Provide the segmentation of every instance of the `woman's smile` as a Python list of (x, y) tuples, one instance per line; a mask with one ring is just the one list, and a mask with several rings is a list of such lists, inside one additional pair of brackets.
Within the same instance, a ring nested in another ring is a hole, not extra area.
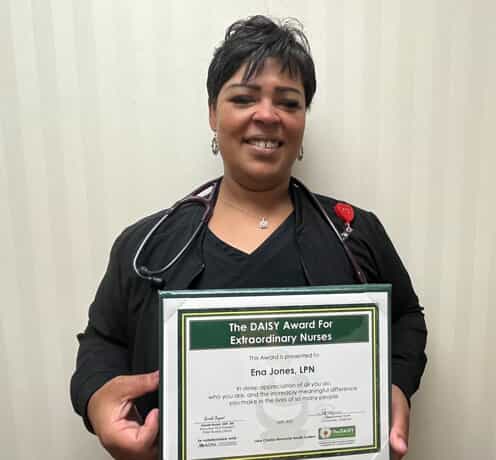
[(243, 142), (253, 148), (254, 151), (259, 152), (263, 154), (269, 154), (273, 153), (283, 145), (283, 142), (277, 139), (265, 137), (250, 137), (246, 139)]
[(215, 105), (210, 107), (210, 125), (216, 133), (224, 165), (224, 174), (243, 184), (275, 184), (289, 180), (292, 167), (300, 150), (304, 131), (306, 110), (304, 89), (300, 78), (292, 78), (288, 72), (282, 71), (280, 62), (274, 59), (267, 59), (261, 71), (247, 81), (243, 80), (245, 69), (244, 65), (223, 85)]

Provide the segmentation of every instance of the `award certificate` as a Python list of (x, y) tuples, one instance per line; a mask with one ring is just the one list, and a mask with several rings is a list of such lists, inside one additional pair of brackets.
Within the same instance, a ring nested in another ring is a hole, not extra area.
[(171, 460), (234, 459), (246, 460), (331, 458), (361, 460), (389, 460), (390, 356), (389, 333), (389, 285), (356, 285), (350, 286), (282, 289), (195, 291), (160, 292), (161, 375), (160, 394), (161, 440), (161, 459)]

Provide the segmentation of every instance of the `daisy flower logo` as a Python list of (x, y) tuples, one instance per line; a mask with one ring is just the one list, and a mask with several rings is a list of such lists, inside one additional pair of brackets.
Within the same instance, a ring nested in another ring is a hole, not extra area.
[(332, 432), (330, 428), (319, 428), (319, 434), (318, 432), (319, 438), (320, 439), (328, 439), (332, 436), (331, 435)]

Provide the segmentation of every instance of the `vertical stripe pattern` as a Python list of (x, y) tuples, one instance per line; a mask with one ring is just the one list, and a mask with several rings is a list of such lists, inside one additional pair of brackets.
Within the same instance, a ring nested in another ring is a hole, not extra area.
[(206, 2), (106, 0), (0, 0), (0, 215), (4, 257), (0, 269), (3, 299), (0, 314), (0, 365), (3, 370), (0, 397), (4, 421), (0, 433), (4, 457), (14, 459), (69, 459), (107, 459), (95, 439), (86, 434), (69, 406), (68, 386), (77, 347), (75, 334), (84, 327), (88, 307), (104, 269), (112, 241), (124, 227), (140, 217), (168, 205), (201, 182), (222, 172), (220, 160), (211, 155), (205, 82), (208, 63), (227, 25), (237, 18), (258, 13), (299, 18), (309, 36), (317, 68), (318, 90), (307, 119), (304, 160), (294, 172), (316, 191), (347, 200), (378, 213), (409, 270), (426, 312), (429, 328), (429, 363), (421, 391), (414, 398), (409, 459), (459, 460), (496, 457), (496, 363), (493, 351), (496, 285), (496, 129), (496, 3), (490, 0), (403, 0), (253, 1), (246, 5), (225, 0)]

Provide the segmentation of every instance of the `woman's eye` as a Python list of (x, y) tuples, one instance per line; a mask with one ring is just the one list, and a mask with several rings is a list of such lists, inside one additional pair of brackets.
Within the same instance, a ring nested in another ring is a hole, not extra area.
[(239, 96), (235, 96), (230, 100), (236, 104), (238, 104), (242, 105), (251, 103), (254, 101), (253, 97), (249, 96), (241, 95), (237, 95)]
[(297, 100), (283, 100), (282, 102), (281, 100), (281, 105), (288, 109), (290, 109), (295, 110), (300, 108), (301, 106), (299, 101)]

